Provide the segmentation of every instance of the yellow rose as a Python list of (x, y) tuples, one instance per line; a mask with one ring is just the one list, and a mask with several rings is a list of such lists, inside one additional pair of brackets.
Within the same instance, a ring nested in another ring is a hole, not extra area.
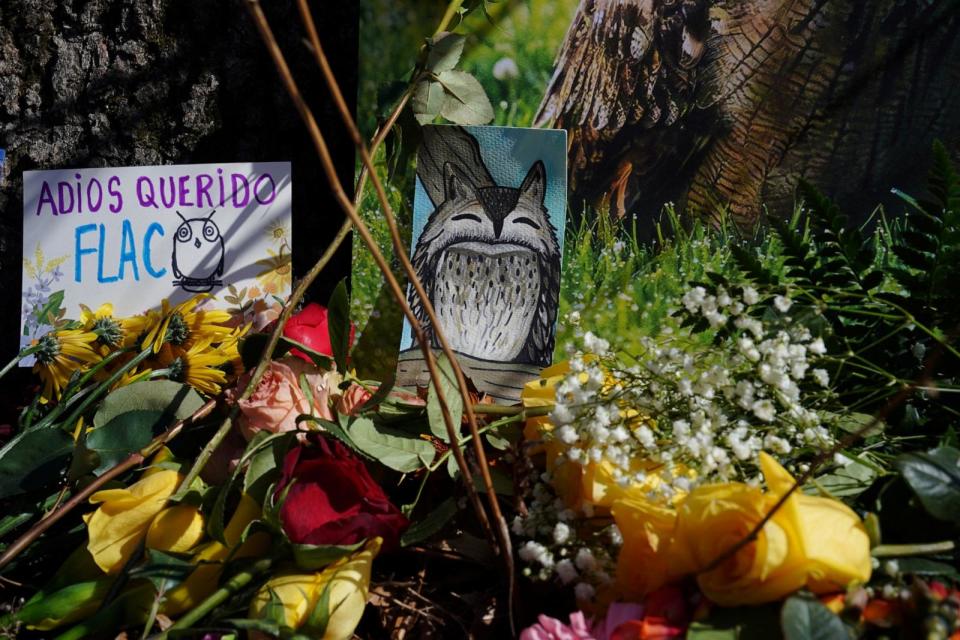
[[(556, 388), (563, 380), (570, 371), (568, 362), (564, 361), (555, 364), (542, 370), (539, 379), (533, 380), (525, 384), (521, 392), (521, 403), (525, 409), (551, 407), (555, 404)], [(549, 421), (548, 416), (535, 416), (527, 419), (524, 431), (525, 440), (532, 441), (539, 440), (544, 432), (549, 432), (553, 428)]]
[(166, 594), (161, 610), (165, 615), (173, 616), (197, 606), (217, 588), (225, 560), (229, 558), (235, 559), (263, 555), (269, 548), (270, 536), (263, 532), (254, 533), (234, 552), (244, 531), (251, 522), (261, 515), (262, 510), (259, 504), (247, 494), (243, 494), (237, 507), (224, 530), (225, 545), (214, 540), (201, 547), (194, 555), (193, 562), (198, 565), (186, 579)]
[(676, 522), (676, 511), (669, 507), (655, 504), (643, 497), (638, 498), (628, 497), (616, 501), (611, 510), (617, 526), (623, 537), (623, 544), (618, 556), (616, 575), (616, 588), (620, 599), (639, 602), (646, 595), (682, 575), (670, 563), (667, 551), (672, 543), (673, 530)]
[[(182, 478), (175, 470), (160, 470), (147, 474), (128, 488), (103, 490), (92, 494), (90, 503), (100, 505), (97, 510), (85, 516), (89, 534), (88, 548), (96, 564), (107, 574), (119, 572), (145, 538), (154, 519), (162, 510), (170, 496), (174, 493)], [(164, 542), (170, 542), (179, 537), (177, 532), (166, 532), (162, 537)]]
[(746, 536), (793, 484), (793, 479), (773, 458), (761, 452), (760, 463), (770, 489), (768, 493), (741, 483), (707, 485), (694, 489), (678, 507), (672, 542), (667, 549), (667, 562), (676, 574), (697, 573), (698, 583), (707, 597), (723, 606), (747, 605), (775, 601), (804, 586), (816, 593), (843, 590), (851, 583), (868, 581), (871, 569), (868, 536), (860, 520), (852, 510), (835, 500), (794, 493), (764, 526), (753, 541), (745, 545), (714, 569), (704, 571), (718, 557)]
[[(322, 636), (317, 636), (323, 640), (347, 640), (351, 637), (362, 616), (367, 601), (372, 561), (380, 549), (381, 538), (369, 540), (362, 550), (329, 566), (320, 573), (308, 574), (285, 574), (274, 577), (261, 588), (251, 603), (250, 618), (261, 618), (269, 615), (287, 627), (298, 629), (306, 624), (325, 591), (328, 599), (328, 614), (327, 623)], [(271, 593), (281, 603), (281, 611), (270, 610)]]

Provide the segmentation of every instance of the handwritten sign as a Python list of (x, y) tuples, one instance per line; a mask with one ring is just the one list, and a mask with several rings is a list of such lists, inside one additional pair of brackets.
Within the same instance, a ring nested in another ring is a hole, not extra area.
[(78, 318), (81, 303), (95, 309), (103, 303), (111, 303), (117, 316), (137, 314), (160, 305), (165, 297), (176, 303), (200, 292), (213, 294), (213, 304), (247, 320), (278, 306), (277, 298), (287, 298), (291, 284), (291, 164), (275, 162), (29, 171), (24, 173), (24, 202), (21, 346), (49, 331), (50, 302), (65, 318)]

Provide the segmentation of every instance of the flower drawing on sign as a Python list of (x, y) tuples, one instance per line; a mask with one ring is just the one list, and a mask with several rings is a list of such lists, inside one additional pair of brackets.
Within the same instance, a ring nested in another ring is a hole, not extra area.
[(282, 243), (278, 252), (271, 249), (267, 250), (269, 257), (261, 260), (257, 260), (257, 264), (266, 268), (256, 276), (265, 294), (275, 295), (282, 291), (288, 290), (292, 282), (292, 255), (288, 252), (286, 243)]
[(63, 291), (53, 291), (53, 285), (63, 278), (61, 267), (68, 259), (68, 255), (59, 256), (48, 260), (39, 244), (37, 244), (32, 258), (24, 258), (23, 263), (24, 274), (29, 279), (30, 285), (24, 288), (22, 294), (23, 303), (22, 307), (23, 329), (21, 336), (21, 347), (25, 346), (52, 327), (55, 321), (63, 315), (62, 303)]
[(282, 221), (278, 221), (268, 226), (266, 233), (267, 236), (272, 242), (281, 246), (289, 248), (289, 240), (290, 230)]

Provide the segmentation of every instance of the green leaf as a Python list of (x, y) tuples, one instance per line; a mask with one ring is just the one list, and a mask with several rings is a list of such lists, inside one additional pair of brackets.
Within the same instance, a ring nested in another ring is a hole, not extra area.
[(137, 566), (129, 571), (130, 579), (137, 579), (142, 578), (150, 581), (159, 594), (170, 590), (185, 580), (198, 567), (191, 562), (170, 554), (151, 549), (145, 549), (145, 563)]
[(94, 416), (94, 428), (100, 428), (120, 415), (131, 411), (149, 411), (158, 413), (160, 417), (155, 428), (162, 430), (167, 428), (175, 422), (187, 418), (200, 408), (205, 402), (189, 385), (167, 380), (149, 380), (128, 385), (114, 391), (107, 396)]
[(0, 450), (0, 499), (6, 498), (37, 489), (58, 482), (62, 471), (74, 446), (72, 438), (57, 427), (47, 427), (20, 432)]
[(55, 321), (64, 299), (64, 289), (51, 294), (48, 298), (47, 302), (36, 314), (37, 319), (43, 324), (54, 325)]
[(283, 459), (291, 442), (290, 438), (274, 439), (270, 444), (256, 452), (251, 458), (243, 480), (243, 493), (248, 494), (258, 502), (262, 502), (268, 488), (278, 477), (282, 467)]
[(462, 71), (449, 70), (441, 73), (437, 77), (446, 93), (453, 98), (444, 101), (440, 110), (440, 115), (451, 122), (463, 125), (481, 125), (490, 122), (494, 116), (493, 108), (482, 86), (475, 77)]
[(875, 417), (869, 414), (856, 412), (850, 412), (839, 414), (828, 412), (823, 412), (824, 417), (835, 424), (839, 428), (849, 433), (860, 433), (861, 436), (866, 437), (882, 434), (887, 425), (881, 420), (875, 421)]
[(686, 639), (691, 640), (777, 640), (780, 636), (776, 609), (770, 605), (762, 607), (738, 607), (734, 608), (712, 607), (709, 614), (706, 618), (692, 622), (688, 628)]
[(345, 445), (355, 452), (368, 459), (372, 459), (369, 455), (364, 452), (353, 440), (349, 434), (340, 425), (335, 422), (305, 414), (297, 418), (298, 424), (305, 421), (312, 422), (323, 428), (326, 433), (340, 441)]
[(14, 614), (16, 620), (22, 624), (34, 626), (39, 625), (48, 626), (52, 624), (60, 624), (79, 619), (94, 612), (109, 591), (116, 577), (105, 577), (98, 580), (79, 582), (50, 593), (38, 592), (18, 611)]
[(397, 430), (384, 427), (377, 427), (370, 418), (356, 417), (348, 429), (349, 436), (359, 449), (389, 468), (405, 473), (415, 471), (429, 464), (434, 459), (435, 451), (431, 443), (418, 437), (409, 435)]
[(929, 514), (938, 519), (960, 524), (960, 467), (958, 463), (960, 451), (951, 447), (942, 447), (929, 453), (920, 452), (904, 454), (896, 459), (895, 464), (904, 479)]
[[(437, 367), (440, 380), (439, 388), (446, 402), (454, 428), (458, 435), (463, 413), (463, 399), (460, 393), (452, 364), (444, 353), (437, 358)], [(427, 405), (427, 413), (429, 426), (432, 434), (445, 442), (450, 441), (446, 427), (435, 383), (432, 379), (428, 390)]]
[(151, 411), (131, 411), (119, 415), (102, 426), (88, 432), (85, 442), (85, 451), (78, 451), (78, 456), (86, 452), (93, 455), (93, 468), (84, 470), (99, 475), (108, 470), (128, 456), (132, 452), (138, 451), (150, 443), (155, 431), (155, 426), (161, 418), (162, 413)]
[(931, 576), (937, 576), (950, 579), (954, 581), (960, 581), (960, 571), (954, 566), (948, 562), (944, 562), (922, 557), (905, 557), (901, 558), (895, 558), (898, 566), (898, 571), (904, 574), (910, 575)]
[(424, 518), (410, 526), (401, 538), (401, 546), (405, 547), (423, 542), (437, 533), (455, 516), (458, 511), (456, 500), (451, 497), (442, 502)]
[(816, 478), (816, 484), (836, 497), (853, 497), (862, 493), (869, 487), (876, 477), (876, 472), (871, 468), (855, 460), (845, 466), (831, 473)]
[(415, 87), (411, 100), (411, 106), (417, 122), (422, 125), (430, 124), (442, 111), (446, 102), (450, 99), (439, 82), (428, 80), (421, 80)]
[(328, 303), (328, 331), (332, 352), (338, 371), (343, 372), (347, 371), (347, 363), (350, 346), (350, 319), (349, 314), (350, 304), (347, 290), (346, 279), (342, 279), (334, 290)]
[(429, 44), (429, 51), (426, 64), (426, 70), (433, 73), (439, 73), (453, 69), (461, 57), (464, 49), (465, 37), (459, 34), (447, 32), (442, 32), (434, 37)]
[(781, 626), (785, 640), (847, 640), (851, 637), (840, 618), (834, 614), (815, 598), (805, 595), (796, 595), (787, 599), (781, 611)]
[(355, 552), (364, 545), (365, 540), (352, 545), (320, 545), (296, 544), (292, 545), (294, 560), (298, 567), (306, 571), (312, 571), (323, 568), (332, 563)]

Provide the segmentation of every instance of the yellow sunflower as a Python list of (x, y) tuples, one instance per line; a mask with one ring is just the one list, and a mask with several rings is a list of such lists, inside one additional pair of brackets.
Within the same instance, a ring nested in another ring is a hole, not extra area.
[(229, 335), (232, 330), (226, 325), (232, 318), (227, 311), (212, 309), (199, 309), (198, 305), (211, 296), (207, 294), (199, 294), (171, 308), (168, 300), (164, 299), (158, 322), (152, 322), (143, 342), (144, 347), (152, 345), (154, 353), (158, 353), (165, 341), (175, 346), (187, 348), (196, 341), (208, 340), (212, 343)]
[(100, 345), (100, 353), (105, 356), (111, 348), (129, 347), (134, 344), (143, 332), (148, 322), (148, 318), (142, 315), (123, 318), (115, 318), (113, 305), (109, 303), (104, 303), (94, 311), (84, 304), (80, 304), (81, 310), (80, 321), (84, 329), (96, 334)]
[(43, 383), (42, 398), (44, 402), (60, 398), (63, 389), (75, 372), (84, 370), (90, 365), (98, 361), (100, 357), (91, 346), (97, 339), (97, 334), (81, 329), (65, 329), (50, 332), (38, 340), (38, 349), (35, 355), (36, 361), (32, 371), (39, 375)]
[(211, 346), (210, 338), (198, 340), (185, 350), (176, 350), (179, 352), (167, 366), (170, 379), (188, 384), (198, 390), (209, 395), (216, 395), (227, 381), (227, 375), (222, 367), (230, 361), (231, 356), (220, 349)]

